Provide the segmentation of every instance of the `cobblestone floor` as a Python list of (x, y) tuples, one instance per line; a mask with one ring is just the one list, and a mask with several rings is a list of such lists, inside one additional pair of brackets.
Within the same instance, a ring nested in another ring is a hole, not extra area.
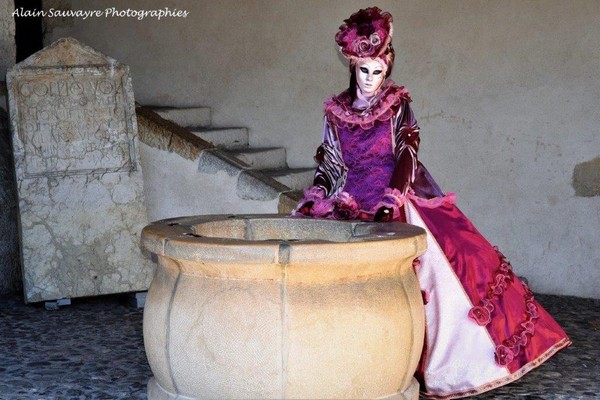
[[(146, 399), (146, 383), (151, 374), (144, 352), (142, 334), (142, 311), (130, 307), (123, 296), (106, 296), (94, 298), (73, 300), (73, 304), (56, 311), (46, 311), (42, 304), (26, 306), (17, 298), (0, 298), (0, 399), (14, 400), (65, 399)], [(600, 399), (600, 301), (570, 297), (539, 295), (538, 299), (566, 330), (574, 344), (516, 382), (478, 397), (478, 399)]]

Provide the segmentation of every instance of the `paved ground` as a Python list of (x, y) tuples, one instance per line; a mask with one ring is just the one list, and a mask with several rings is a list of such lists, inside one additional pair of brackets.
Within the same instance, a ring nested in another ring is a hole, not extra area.
[[(74, 299), (73, 304), (56, 311), (46, 311), (42, 305), (23, 305), (18, 298), (0, 298), (0, 400), (76, 399), (146, 399), (146, 383), (151, 374), (144, 352), (142, 334), (142, 311), (129, 307), (125, 298), (120, 296), (106, 296), (88, 299)], [(478, 397), (484, 399), (600, 399), (600, 301), (570, 297), (539, 295), (538, 299), (566, 330), (574, 344), (517, 382)]]

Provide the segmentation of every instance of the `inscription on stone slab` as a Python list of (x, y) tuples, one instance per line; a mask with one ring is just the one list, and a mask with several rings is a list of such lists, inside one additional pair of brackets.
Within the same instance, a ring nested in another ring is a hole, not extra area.
[(25, 169), (25, 176), (80, 174), (95, 172), (101, 173), (131, 170), (134, 165), (131, 152), (131, 146), (125, 112), (123, 95), (123, 80), (124, 71), (113, 72), (96, 69), (92, 75), (88, 72), (58, 72), (45, 74), (41, 79), (39, 75), (28, 74), (25, 69), (13, 86), (18, 113), (18, 135), (23, 144)]
[(150, 260), (143, 257), (139, 248), (139, 233), (147, 222), (143, 193), (143, 178), (137, 155), (137, 131), (133, 93), (128, 67), (68, 37), (56, 42), (13, 67), (7, 75), (7, 83), (21, 226), (24, 295), (26, 303), (113, 293), (145, 291), (149, 286), (154, 269)]

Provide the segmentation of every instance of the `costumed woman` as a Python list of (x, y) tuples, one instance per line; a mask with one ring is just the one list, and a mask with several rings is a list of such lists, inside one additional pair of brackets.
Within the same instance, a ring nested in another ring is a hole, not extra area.
[(514, 381), (571, 343), (562, 329), (534, 298), (532, 292), (515, 276), (507, 259), (483, 237), (455, 205), (455, 194), (444, 194), (417, 157), (419, 146), (419, 127), (410, 107), (410, 92), (388, 79), (395, 59), (392, 44), (392, 16), (374, 7), (353, 14), (341, 27), (335, 38), (350, 66), (350, 85), (348, 90), (326, 101), (322, 143), (315, 158), (318, 163), (313, 186), (306, 191), (293, 215), (317, 218), (404, 221), (424, 228), (428, 236), (428, 251), (414, 264), (424, 297), (426, 317), (426, 337), (421, 361), (417, 373), (423, 395), (432, 398), (454, 398), (475, 395)]

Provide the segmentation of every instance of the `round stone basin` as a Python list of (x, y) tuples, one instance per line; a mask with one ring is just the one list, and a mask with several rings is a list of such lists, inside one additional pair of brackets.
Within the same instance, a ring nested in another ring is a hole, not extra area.
[(418, 398), (418, 386), (413, 377), (422, 350), (424, 331), (424, 311), (419, 285), (411, 262), (426, 250), (425, 230), (408, 224), (304, 219), (273, 215), (177, 217), (149, 224), (142, 232), (142, 246), (157, 256), (158, 266), (146, 299), (143, 330), (146, 353), (154, 376), (147, 385), (150, 400), (223, 398), (240, 399), (299, 399)]

